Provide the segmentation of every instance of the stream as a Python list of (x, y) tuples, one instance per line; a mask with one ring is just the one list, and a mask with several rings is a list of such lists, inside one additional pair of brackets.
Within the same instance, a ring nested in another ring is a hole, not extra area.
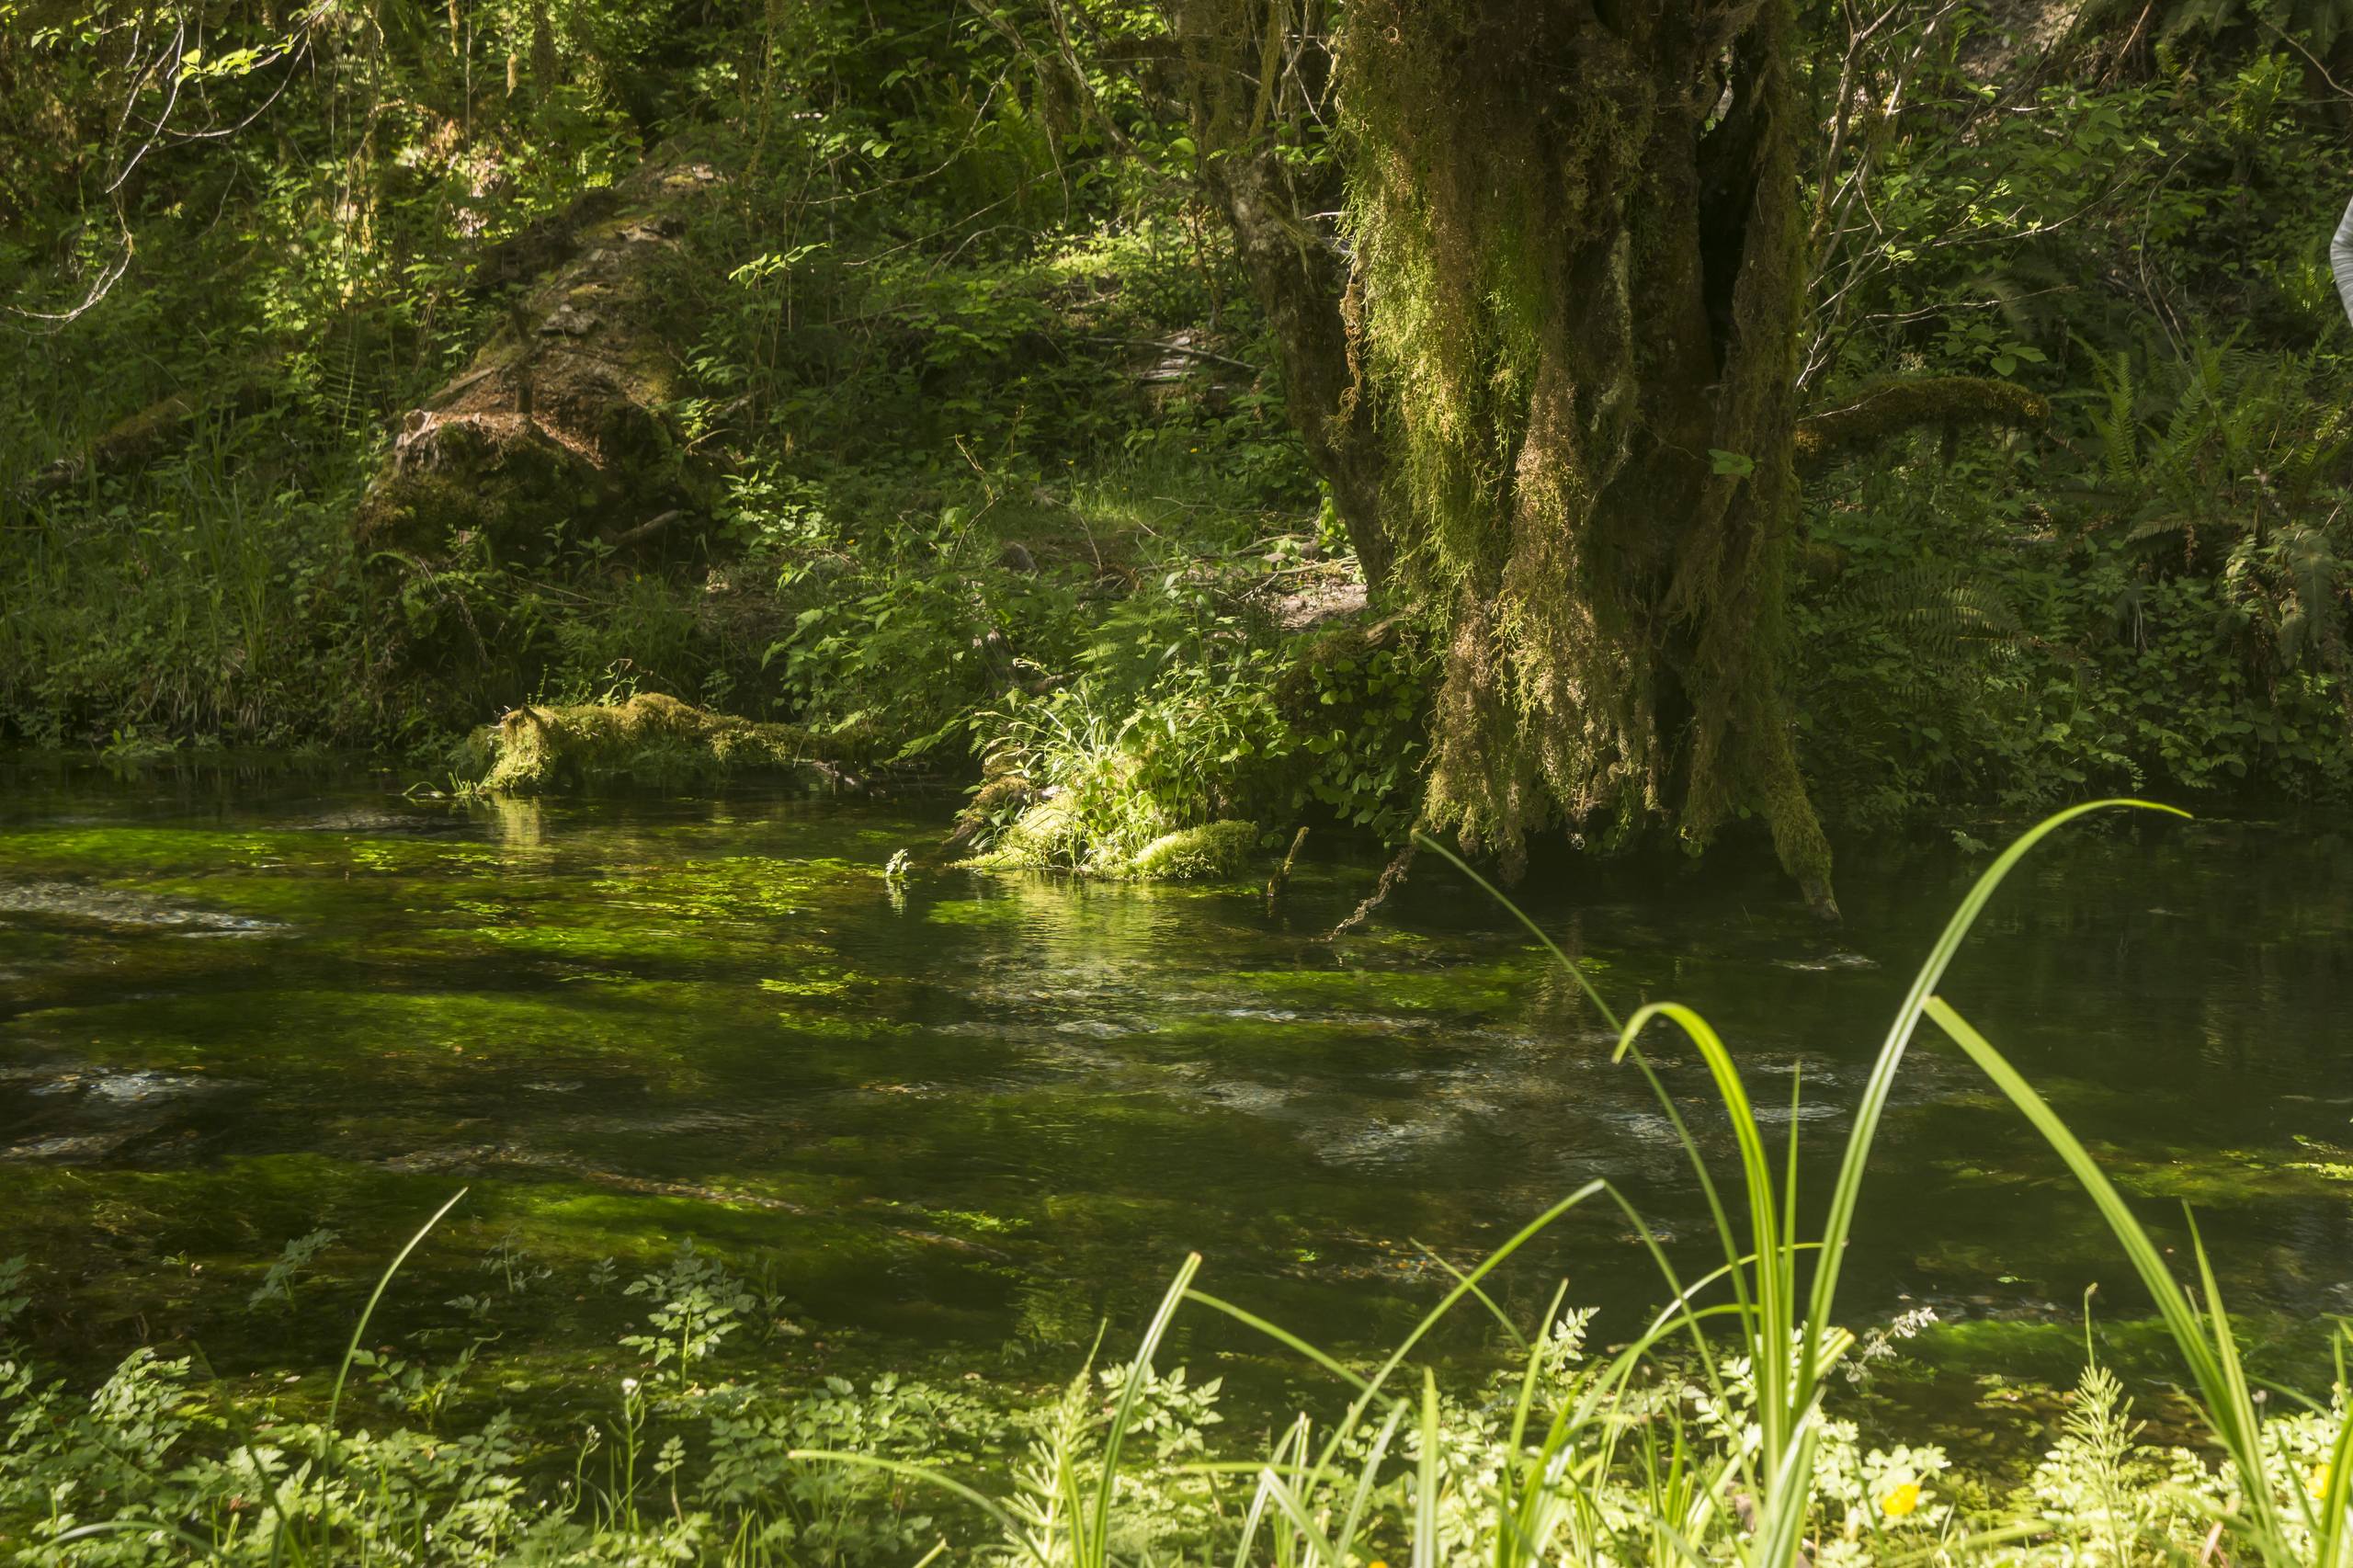
[[(725, 1252), (818, 1332), (1086, 1349), (1101, 1317), (1132, 1324), (1195, 1249), (1204, 1288), (1325, 1344), (1365, 1347), (1394, 1339), (1450, 1281), (1548, 1205), (1596, 1176), (1613, 1182), (1687, 1270), (1718, 1260), (1692, 1167), (1660, 1105), (1579, 991), (1492, 900), (1430, 857), (1369, 926), (1334, 946), (1324, 934), (1370, 887), (1379, 852), (1315, 840), (1286, 893), (967, 873), (939, 864), (948, 802), (856, 802), (788, 784), (468, 806), (402, 796), (400, 774), (259, 761), (124, 771), (34, 759), (0, 767), (0, 1248), (26, 1255), (51, 1284), (34, 1330), (98, 1346), (186, 1333), (217, 1360), (264, 1363), (294, 1338), (332, 1346), (381, 1265), (451, 1192), (469, 1196), (412, 1264), (409, 1313), (499, 1272), (654, 1260), (683, 1238)], [(2302, 1320), (2353, 1310), (2353, 1063), (2343, 1002), (2353, 994), (2353, 838), (2319, 821), (2183, 823), (2149, 818), (2063, 832), (2006, 883), (1942, 988), (2049, 1096), (2186, 1261), (2189, 1201), (2235, 1306)], [(1700, 1008), (1732, 1045), (1773, 1142), (1799, 1131), (1804, 1190), (1824, 1193), (1865, 1076), (1913, 969), (1989, 854), (1927, 840), (1843, 854), (1840, 929), (1817, 928), (1762, 858), (1541, 864), (1515, 894), (1619, 1006), (1674, 997)], [(1965, 1060), (1924, 1027), (1875, 1149), (1841, 1300), (1859, 1322), (1930, 1304), (1946, 1321), (2073, 1321), (2086, 1285), (2131, 1302), (2122, 1256), (2049, 1149)], [(1662, 1298), (1658, 1268), (1623, 1211), (1597, 1198), (1532, 1242), (1491, 1287), (1505, 1310), (1532, 1317), (1564, 1277), (1572, 1298), (1625, 1314)], [(284, 1241), (328, 1227), (337, 1262), (294, 1327), (245, 1303)], [(1651, 1042), (1662, 1083), (1722, 1177), (1733, 1146), (1698, 1056), (1662, 1030)], [(916, 859), (904, 882), (882, 873), (902, 846)]]

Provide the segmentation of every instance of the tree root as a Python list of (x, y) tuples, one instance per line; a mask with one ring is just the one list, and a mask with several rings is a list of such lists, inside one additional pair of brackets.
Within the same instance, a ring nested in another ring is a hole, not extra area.
[(1409, 842), (1384, 868), (1371, 894), (1362, 901), (1350, 915), (1335, 926), (1325, 938), (1326, 942), (1335, 942), (1361, 925), (1383, 904), (1394, 888), (1405, 879), (1416, 854), (1416, 846)]

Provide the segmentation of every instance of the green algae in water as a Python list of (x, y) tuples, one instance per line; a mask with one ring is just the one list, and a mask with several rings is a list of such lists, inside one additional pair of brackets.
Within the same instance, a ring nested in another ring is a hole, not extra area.
[[(1331, 1344), (1376, 1345), (1442, 1280), (1413, 1244), (1472, 1255), (1579, 1182), (1610, 1176), (1692, 1256), (1703, 1256), (1704, 1217), (1665, 1123), (1577, 997), (1481, 899), (1420, 874), (1362, 940), (1321, 939), (1369, 885), (1376, 859), (1305, 867), (1276, 912), (1253, 889), (1193, 889), (922, 870), (894, 886), (881, 872), (892, 849), (935, 842), (945, 821), (776, 791), (451, 807), (403, 801), (386, 781), (261, 774), (176, 810), (119, 780), (17, 793), (0, 812), (0, 884), (47, 890), (0, 908), (0, 1199), (61, 1291), (45, 1335), (123, 1346), (147, 1291), (223, 1361), (268, 1359), (277, 1335), (238, 1308), (286, 1239), (330, 1225), (335, 1273), (463, 1183), (475, 1187), (451, 1247), (515, 1244), (570, 1267), (655, 1256), (688, 1235), (734, 1256), (772, 1256), (820, 1332), (887, 1331), (994, 1347), (1054, 1297), (1117, 1316), (1144, 1310), (1187, 1248), (1207, 1247), (1222, 1287)], [(2334, 1236), (2347, 1195), (2300, 1139), (2336, 1148), (2353, 1112), (2353, 1071), (2325, 1042), (2352, 975), (2348, 869), (2290, 832), (2206, 827), (2151, 851), (2124, 837), (2063, 846), (2017, 881), (1953, 978), (2166, 1228), (2172, 1197), (2230, 1209), (2220, 1262), (2250, 1313), (2339, 1309)], [(1532, 878), (1525, 896), (1620, 995), (1687, 995), (1726, 1028), (1768, 1108), (1793, 1069), (1806, 1085), (1800, 1126), (1835, 1132), (1904, 971), (1969, 869), (1958, 857), (1904, 854), (1847, 878), (1848, 932), (1826, 945), (1761, 865), (1655, 884), (1639, 868), (1580, 869), (1574, 888)], [(1851, 1300), (2066, 1322), (2086, 1283), (2123, 1290), (2110, 1244), (2040, 1147), (1991, 1106), (1967, 1066), (1925, 1047), (1908, 1061), (1860, 1216)], [(1562, 1274), (1608, 1312), (1653, 1299), (1650, 1269), (1623, 1225), (1594, 1219), (1549, 1236), (1497, 1289), (1537, 1305)], [(1730, 1151), (1691, 1063), (1659, 1067), (1713, 1154)], [(431, 1301), (469, 1293), (426, 1265)]]

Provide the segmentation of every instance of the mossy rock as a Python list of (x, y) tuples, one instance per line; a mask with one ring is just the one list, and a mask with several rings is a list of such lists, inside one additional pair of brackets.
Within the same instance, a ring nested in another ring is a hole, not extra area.
[(1074, 801), (1067, 796), (1042, 796), (1019, 813), (997, 836), (991, 847), (980, 854), (955, 863), (962, 869), (998, 870), (1064, 869), (1086, 869), (1088, 835)]
[(1262, 834), (1256, 823), (1227, 820), (1166, 834), (1148, 844), (1127, 862), (1126, 875), (1146, 880), (1222, 880), (1240, 876), (1256, 852)]
[(857, 756), (857, 738), (706, 711), (659, 693), (642, 693), (617, 704), (518, 707), (495, 724), (480, 727), (458, 747), (452, 767), (487, 793), (540, 794), (608, 778), (670, 779), (710, 777), (739, 770), (789, 770), (811, 766), (835, 772)]

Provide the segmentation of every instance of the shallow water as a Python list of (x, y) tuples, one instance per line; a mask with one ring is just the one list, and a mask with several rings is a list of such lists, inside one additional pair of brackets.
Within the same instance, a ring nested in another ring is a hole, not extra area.
[[(921, 868), (895, 889), (880, 869), (901, 846), (935, 861), (943, 808), (847, 802), (782, 788), (467, 808), (404, 800), (392, 776), (224, 767), (131, 776), (25, 763), (0, 776), (0, 1251), (30, 1254), (53, 1283), (38, 1324), (74, 1344), (188, 1334), (217, 1359), (267, 1362), (288, 1335), (338, 1335), (367, 1273), (458, 1186), (470, 1198), (416, 1263), (421, 1301), (466, 1286), (500, 1243), (555, 1265), (649, 1257), (688, 1235), (760, 1267), (819, 1330), (1083, 1346), (1099, 1314), (1138, 1312), (1189, 1248), (1205, 1253), (1205, 1286), (1317, 1338), (1358, 1346), (1394, 1334), (1469, 1262), (1580, 1182), (1610, 1176), (1691, 1265), (1707, 1261), (1704, 1211), (1667, 1119), (1574, 991), (1486, 899), (1427, 860), (1381, 919), (1335, 949), (1322, 936), (1368, 889), (1376, 863), (1358, 852), (1310, 860), (1275, 911), (1256, 892), (1109, 886)], [(2062, 837), (2012, 878), (1944, 989), (2046, 1092), (2177, 1244), (2190, 1199), (2237, 1301), (2294, 1317), (2353, 1309), (2353, 1189), (2322, 1166), (2353, 1164), (2353, 1066), (2340, 1006), (2353, 988), (2353, 841), (2319, 824), (2145, 822)], [(1673, 997), (1699, 1006), (1732, 1042), (1774, 1130), (1800, 1129), (1819, 1193), (1890, 1011), (1983, 857), (1922, 846), (1846, 854), (1843, 929), (1817, 930), (1768, 865), (1549, 867), (1519, 890), (1528, 908), (1622, 1003)], [(2072, 1315), (2087, 1282), (2131, 1301), (2118, 1253), (2052, 1154), (1955, 1052), (1922, 1039), (1881, 1132), (1844, 1300), (1857, 1321), (1933, 1301), (1948, 1318)], [(1573, 1298), (1626, 1309), (1658, 1298), (1657, 1276), (1627, 1220), (1600, 1203), (1563, 1221), (1501, 1278), (1499, 1299), (1531, 1312), (1565, 1273)], [(283, 1240), (324, 1224), (342, 1237), (322, 1328), (244, 1313), (244, 1298)], [(1661, 1039), (1662, 1075), (1722, 1171), (1730, 1147), (1697, 1061)]]

